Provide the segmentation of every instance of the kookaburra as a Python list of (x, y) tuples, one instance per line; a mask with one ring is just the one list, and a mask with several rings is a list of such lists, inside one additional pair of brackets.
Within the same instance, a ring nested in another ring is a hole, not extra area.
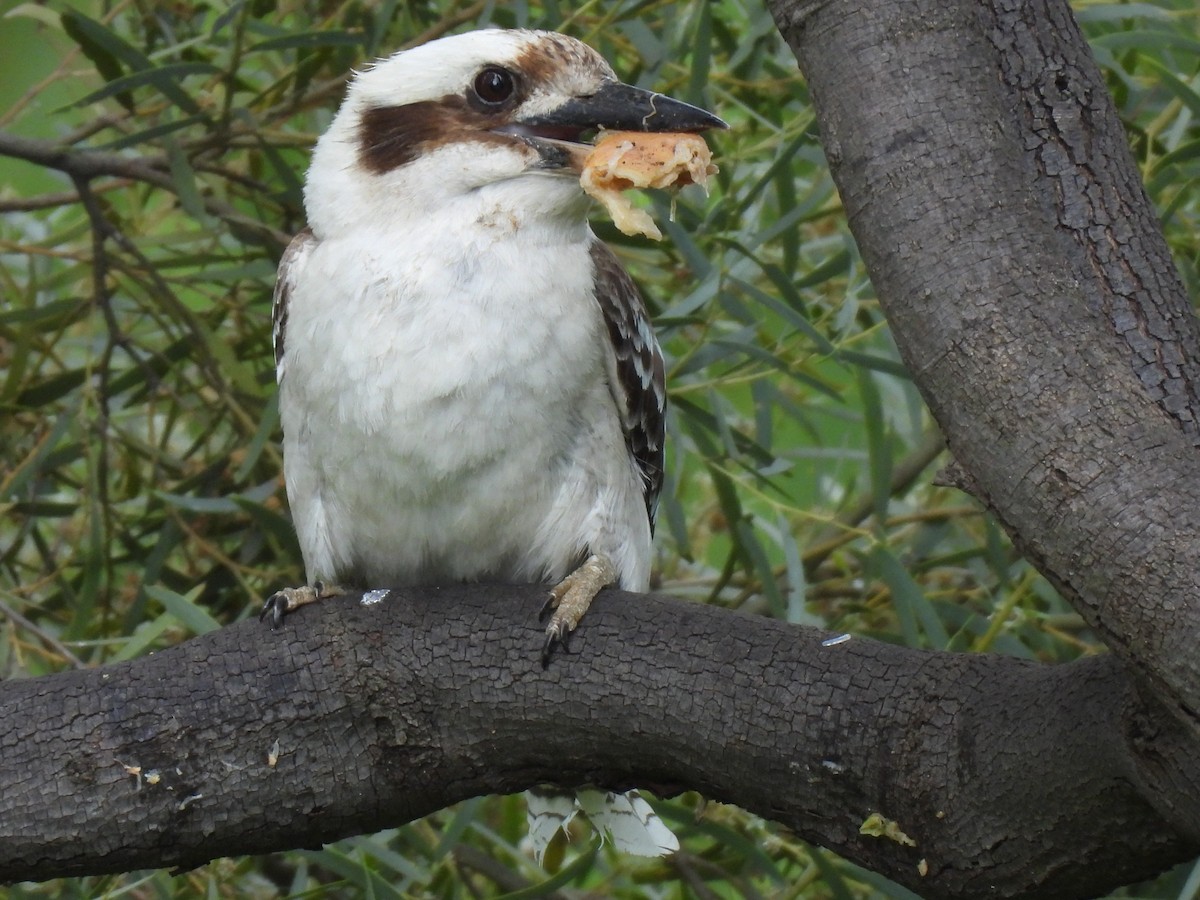
[(293, 240), (280, 265), (274, 303), (274, 342), (287, 490), (309, 586), (279, 591), (263, 608), (276, 624), (285, 613), (348, 585), (372, 588), (482, 580), (554, 584), (542, 661), (568, 638), (596, 593), (610, 583), (635, 592), (649, 588), (654, 514), (664, 472), (664, 364), (642, 300), (627, 273), (589, 228), (579, 166), (597, 129), (696, 132), (724, 124), (705, 110), (619, 82), (604, 59), (580, 41), (549, 32), (485, 30), (448, 37), (397, 54), (356, 75), (333, 122), (316, 145), (304, 190), (308, 227)]

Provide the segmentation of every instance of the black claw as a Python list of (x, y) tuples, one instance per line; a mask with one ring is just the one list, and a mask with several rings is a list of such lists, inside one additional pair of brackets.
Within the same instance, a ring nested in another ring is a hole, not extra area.
[(550, 592), (550, 594), (540, 611), (538, 617), (539, 622), (543, 622), (551, 614), (555, 607), (556, 599), (554, 594)]
[(566, 654), (570, 653), (570, 640), (572, 632), (567, 629), (548, 632), (541, 654), (541, 661), (543, 670), (547, 669), (556, 649), (560, 649), (562, 653)]
[(283, 594), (278, 592), (268, 598), (264, 603), (259, 616), (260, 623), (270, 615), (270, 626), (272, 630), (276, 630), (282, 623), (286, 609), (286, 599)]
[(547, 669), (553, 654), (555, 639), (553, 635), (548, 635), (541, 651), (541, 665), (543, 670)]

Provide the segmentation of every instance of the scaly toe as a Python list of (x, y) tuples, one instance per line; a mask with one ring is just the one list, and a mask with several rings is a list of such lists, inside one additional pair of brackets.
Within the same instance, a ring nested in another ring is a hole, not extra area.
[(282, 623), (285, 616), (302, 606), (327, 598), (344, 594), (345, 590), (337, 585), (327, 585), (317, 580), (313, 585), (281, 589), (266, 599), (259, 615), (260, 622), (269, 616), (272, 630), (276, 630)]
[(553, 609), (547, 629), (541, 657), (543, 668), (547, 667), (555, 649), (561, 647), (564, 652), (569, 652), (570, 638), (598, 592), (616, 580), (616, 570), (605, 556), (593, 555), (578, 568), (570, 573), (551, 590), (549, 598), (541, 610), (540, 621)]

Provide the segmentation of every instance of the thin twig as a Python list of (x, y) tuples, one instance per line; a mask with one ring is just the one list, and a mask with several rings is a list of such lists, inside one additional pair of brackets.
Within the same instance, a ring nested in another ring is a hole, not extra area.
[[(174, 194), (179, 192), (168, 170), (169, 166), (165, 156), (130, 156), (101, 150), (72, 148), (62, 143), (28, 138), (0, 131), (0, 156), (8, 156), (67, 173), (73, 178), (88, 181), (105, 176), (129, 179), (153, 185)], [(225, 202), (208, 197), (202, 199), (205, 210), (220, 219), (256, 235), (276, 249), (283, 249), (290, 240), (290, 235), (247, 217)]]
[[(93, 303), (101, 312), (107, 327), (108, 337), (98, 367), (99, 416), (96, 423), (98, 463), (96, 482), (99, 494), (97, 507), (101, 512), (105, 544), (113, 533), (111, 506), (109, 502), (109, 455), (110, 389), (112, 362), (117, 347), (121, 347), (139, 367), (148, 372), (153, 371), (133, 348), (123, 332), (112, 307), (108, 278), (110, 266), (106, 243), (111, 236), (120, 244), (123, 237), (106, 217), (86, 178), (72, 174), (72, 179), (89, 220), (92, 237), (92, 283)], [(111, 555), (106, 555), (104, 568), (107, 585), (113, 584), (113, 566)]]
[[(861, 523), (871, 516), (875, 509), (873, 496), (868, 492), (832, 520), (828, 529), (800, 556), (806, 572), (810, 574), (835, 550), (857, 537)], [(888, 497), (898, 496), (906, 492), (920, 475), (940, 454), (945, 447), (944, 438), (936, 428), (925, 433), (914, 450), (894, 467), (889, 484)], [(766, 610), (765, 598), (760, 595), (761, 586), (756, 580), (745, 587), (730, 605), (746, 611), (761, 612)], [(776, 578), (782, 578), (787, 569), (780, 565), (774, 571)], [(923, 514), (920, 518), (927, 519), (945, 517)], [(725, 578), (719, 582), (719, 588), (723, 588), (729, 579)]]
[(82, 178), (89, 179), (102, 176), (123, 177), (169, 189), (173, 187), (172, 180), (168, 172), (168, 162), (165, 156), (139, 157), (92, 149), (75, 149), (61, 142), (22, 137), (8, 132), (0, 131), (0, 155), (16, 158)]
[[(80, 202), (80, 195), (72, 190), (59, 193), (46, 194), (34, 197), (0, 200), (0, 213), (13, 212), (29, 212), (61, 206), (73, 205)], [(93, 188), (93, 192), (97, 194), (126, 187), (131, 183), (127, 180), (115, 180)]]
[(22, 628), (34, 634), (69, 662), (75, 669), (86, 669), (90, 667), (81, 660), (68, 648), (55, 637), (10, 607), (0, 600), (0, 613)]
[[(835, 548), (844, 542), (840, 539), (846, 531), (855, 529), (874, 512), (874, 496), (868, 491), (834, 519), (825, 533), (817, 537), (816, 541), (803, 556), (804, 565), (812, 572)], [(920, 439), (916, 448), (893, 468), (888, 491), (889, 497), (899, 496), (906, 492), (921, 473), (935, 460), (945, 447), (945, 442), (939, 430), (934, 428), (924, 434)]]

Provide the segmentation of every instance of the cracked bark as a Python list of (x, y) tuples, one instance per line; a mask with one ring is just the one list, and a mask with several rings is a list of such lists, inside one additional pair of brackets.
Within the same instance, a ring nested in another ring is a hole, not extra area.
[[(1124, 132), (1084, 39), (1065, 2), (792, 3), (777, 1), (772, 8), (809, 81), (825, 147), (854, 232), (899, 346), (973, 491), (1003, 523), (1020, 549), (1049, 577), (1176, 719), (1163, 725), (1194, 751), (1200, 738), (1200, 566), (1200, 454), (1196, 454), (1200, 331), (1128, 149)], [(1159, 803), (1180, 829), (1200, 835), (1196, 804), (1177, 802), (1179, 788), (1198, 794), (1195, 779), (1175, 756), (1168, 776), (1152, 751), (1141, 756), (1138, 778), (1163, 779)]]
[[(597, 598), (568, 655), (542, 671), (539, 588), (462, 587), (399, 593), (365, 608), (352, 596), (323, 601), (295, 613), (278, 632), (247, 621), (130, 663), (0, 685), (5, 727), (0, 746), (5, 802), (0, 807), (0, 881), (202, 863), (216, 856), (307, 846), (404, 822), (463, 798), (541, 784), (690, 788), (749, 809), (934, 897), (1005, 895), (1035, 879), (1041, 896), (1086, 896), (1120, 880), (1146, 876), (1197, 851), (1197, 845), (1169, 828), (1129, 778), (1135, 764), (1122, 729), (1129, 713), (1146, 710), (1115, 656), (1055, 668), (996, 656), (928, 653), (856, 639), (824, 647), (825, 633), (666, 598), (607, 591)], [(874, 811), (896, 822), (917, 846), (860, 835), (859, 826)]]
[(775, 13), (809, 80), (825, 147), (851, 224), (901, 352), (977, 494), (1005, 525), (1021, 550), (1048, 575), (1112, 647), (1141, 672), (1193, 728), (1200, 708), (1200, 567), (1200, 454), (1195, 453), (1200, 332), (1142, 186), (1099, 72), (1065, 3), (975, 2), (870, 5), (774, 3)]

